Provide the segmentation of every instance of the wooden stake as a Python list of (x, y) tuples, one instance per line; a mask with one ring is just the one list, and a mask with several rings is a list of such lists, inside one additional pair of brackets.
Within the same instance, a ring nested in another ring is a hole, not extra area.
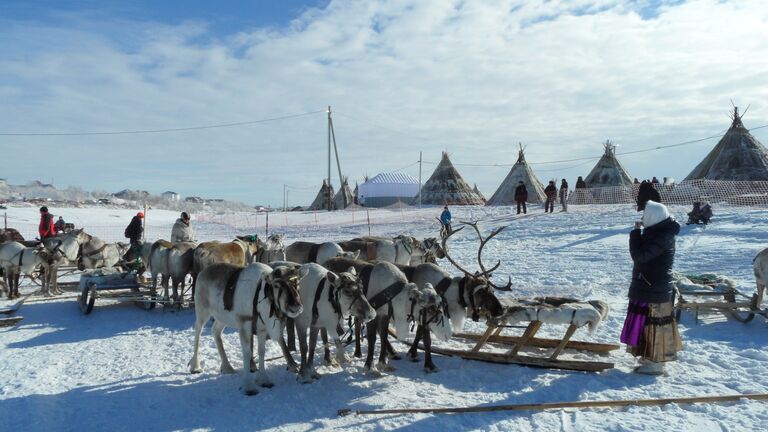
[[(642, 399), (591, 401), (578, 401), (546, 403), (483, 406), (467, 407), (427, 408), (401, 409), (363, 410), (354, 410), (355, 414), (359, 415), (427, 413), (437, 414), (442, 413), (472, 413), (506, 411), (534, 411), (569, 408), (610, 408), (632, 406), (656, 406), (674, 403), (682, 404), (735, 402), (744, 399), (751, 400), (768, 401), (768, 394), (745, 394), (714, 396), (684, 397), (674, 398)], [(346, 409), (337, 411), (342, 416), (354, 412)]]

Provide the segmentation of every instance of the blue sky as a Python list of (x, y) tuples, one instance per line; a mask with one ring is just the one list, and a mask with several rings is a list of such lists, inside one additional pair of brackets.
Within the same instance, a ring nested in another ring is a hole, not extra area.
[[(130, 1), (7, 1), (0, 2), (0, 133), (114, 131), (179, 128), (252, 121), (305, 113), (309, 115), (234, 127), (149, 134), (82, 136), (0, 136), (6, 161), (0, 175), (15, 184), (38, 179), (66, 186), (116, 191), (126, 187), (241, 200), (248, 203), (282, 204), (283, 184), (292, 186), (289, 205), (308, 204), (326, 173), (326, 105), (332, 105), (342, 169), (352, 180), (399, 168), (416, 177), (419, 150), (423, 152), (427, 177), (445, 149), (465, 179), (491, 196), (509, 169), (482, 165), (515, 163), (518, 141), (526, 146), (527, 156), (540, 180), (586, 175), (602, 152), (602, 142), (608, 138), (619, 144), (618, 154), (710, 136), (728, 128), (732, 100), (743, 108), (752, 105), (744, 120), (748, 128), (768, 124), (768, 8), (759, 0), (728, 1), (510, 0), (448, 1), (444, 0), (348, 1)], [(717, 142), (713, 139), (689, 146), (619, 157), (633, 177), (668, 176), (683, 179)], [(768, 143), (768, 128), (753, 131), (758, 140)], [(594, 160), (550, 164), (545, 162), (586, 157)]]

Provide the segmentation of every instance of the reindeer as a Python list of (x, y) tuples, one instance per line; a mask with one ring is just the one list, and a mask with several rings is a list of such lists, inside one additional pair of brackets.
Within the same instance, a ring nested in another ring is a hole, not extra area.
[[(413, 322), (431, 330), (439, 339), (448, 340), (452, 332), (450, 322), (444, 319), (442, 300), (431, 285), (420, 288), (415, 284), (409, 283), (405, 275), (393, 264), (388, 262), (368, 263), (364, 261), (339, 258), (332, 258), (325, 263), (325, 267), (332, 271), (343, 271), (353, 266), (362, 280), (366, 296), (377, 313), (377, 317), (367, 325), (368, 351), (364, 368), (374, 375), (381, 375), (380, 370), (389, 371), (394, 370), (387, 362), (387, 345), (389, 321), (393, 321), (398, 339), (404, 340), (408, 334), (408, 325)], [(377, 331), (382, 339), (379, 362), (375, 367), (372, 365)], [(430, 337), (429, 332), (425, 332), (425, 340)]]
[(51, 294), (59, 294), (64, 292), (58, 288), (57, 278), (59, 266), (66, 261), (70, 263), (76, 263), (78, 259), (80, 248), (87, 240), (89, 236), (82, 229), (73, 230), (65, 234), (43, 239), (42, 243), (47, 250), (52, 253), (52, 262), (46, 270), (43, 278), (48, 287), (47, 292)]
[[(343, 332), (341, 325), (344, 319), (352, 316), (364, 322), (368, 322), (375, 318), (376, 312), (365, 297), (362, 281), (358, 277), (353, 266), (344, 272), (334, 273), (315, 263), (300, 265), (301, 282), (300, 289), (302, 304), (306, 306), (298, 317), (293, 320), (298, 334), (301, 357), (301, 367), (299, 371), (299, 378), (302, 383), (309, 383), (320, 377), (314, 368), (314, 355), (318, 332), (322, 330), (327, 353), (327, 334), (335, 335), (333, 339), (336, 346), (336, 359), (340, 364), (347, 361), (341, 339)], [(288, 350), (282, 347), (290, 368), (295, 369), (295, 362)], [(309, 330), (309, 346), (307, 346), (307, 330)]]
[(130, 246), (124, 243), (110, 244), (106, 243), (97, 237), (85, 234), (85, 239), (82, 246), (78, 261), (78, 266), (81, 270), (101, 268), (105, 267), (109, 268), (115, 266), (125, 254)]
[(256, 334), (258, 341), (258, 354), (259, 360), (257, 384), (268, 388), (273, 386), (266, 374), (265, 363), (265, 345), (267, 336), (274, 340), (282, 338), (283, 324), (286, 317), (295, 318), (302, 312), (303, 307), (298, 289), (299, 283), (298, 269), (284, 266), (273, 269), (261, 263), (254, 263), (244, 268), (236, 265), (225, 263), (218, 263), (207, 267), (200, 273), (194, 299), (196, 316), (193, 356), (189, 364), (191, 373), (198, 373), (202, 371), (199, 358), (199, 342), (203, 327), (210, 317), (214, 318), (212, 332), (221, 360), (221, 373), (233, 373), (234, 371), (225, 353), (221, 336), (225, 327), (232, 327), (238, 329), (242, 351), (243, 365), (243, 393), (250, 396), (258, 393), (253, 379), (250, 365), (253, 353), (252, 336)]
[(337, 243), (332, 242), (316, 243), (301, 241), (297, 241), (288, 246), (285, 250), (287, 260), (298, 263), (316, 263), (321, 265), (331, 258), (340, 257), (344, 257), (353, 259), (357, 259), (359, 255), (360, 251), (348, 252), (344, 251)]
[(355, 252), (359, 252), (359, 259), (370, 261), (378, 260), (403, 265), (407, 265), (411, 263), (413, 259), (422, 260), (426, 252), (422, 243), (413, 237), (401, 235), (393, 238), (369, 237), (354, 238), (353, 240), (340, 242), (339, 245), (344, 251)]
[(279, 261), (286, 260), (286, 249), (283, 243), (283, 234), (273, 234), (267, 238), (267, 242), (262, 242), (257, 238), (258, 251), (253, 256), (252, 262), (260, 262), (266, 264), (275, 261)]
[[(2, 268), (8, 291), (7, 298), (12, 299), (20, 297), (19, 288), (19, 280), (22, 273), (30, 277), (37, 267), (41, 267), (44, 273), (49, 269), (54, 260), (53, 253), (46, 250), (44, 246), (40, 245), (35, 247), (26, 247), (17, 241), (0, 244), (0, 268)], [(42, 281), (42, 292), (47, 296), (51, 295), (47, 282), (44, 278)]]
[(225, 243), (221, 243), (217, 241), (205, 242), (198, 244), (193, 253), (193, 267), (191, 272), (193, 280), (192, 288), (194, 297), (195, 286), (198, 274), (205, 268), (210, 265), (217, 263), (229, 263), (242, 267), (249, 263), (253, 262), (253, 258), (262, 243), (256, 234), (251, 236), (238, 236), (231, 242)]
[[(490, 281), (491, 273), (499, 267), (500, 262), (487, 270), (482, 261), (482, 250), (488, 242), (505, 228), (503, 226), (495, 230), (484, 240), (478, 228), (476, 223), (462, 222), (473, 227), (477, 234), (480, 241), (477, 256), (478, 263), (481, 270), (474, 273), (469, 272), (459, 265), (448, 253), (447, 242), (450, 237), (465, 227), (454, 230), (442, 237), (441, 245), (444, 255), (452, 265), (465, 275), (455, 278), (435, 264), (422, 264), (418, 266), (401, 268), (410, 281), (422, 286), (430, 282), (443, 298), (447, 307), (446, 313), (450, 317), (453, 329), (463, 329), (468, 310), (473, 320), (478, 321), (481, 315), (487, 318), (494, 318), (503, 314), (504, 310), (493, 290), (506, 291), (511, 291), (511, 277), (506, 286), (497, 286)], [(415, 337), (407, 356), (413, 361), (418, 361), (417, 351), (419, 340), (424, 333), (422, 327), (418, 327)], [(431, 359), (430, 347), (425, 338), (425, 370), (432, 372), (437, 370)]]
[[(165, 240), (158, 240), (152, 244), (146, 261), (152, 276), (152, 292), (155, 296), (157, 285), (157, 276), (162, 274), (161, 281), (161, 285), (164, 291), (163, 298), (169, 301), (169, 280), (171, 281), (173, 292), (173, 302), (180, 304), (183, 302), (183, 291), (185, 284), (186, 275), (192, 271), (193, 263), (193, 255), (196, 245), (192, 242), (183, 242), (171, 243)], [(145, 247), (142, 251), (146, 251)]]

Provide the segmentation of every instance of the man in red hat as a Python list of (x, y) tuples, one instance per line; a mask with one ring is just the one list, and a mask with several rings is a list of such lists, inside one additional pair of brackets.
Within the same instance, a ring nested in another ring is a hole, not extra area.
[(142, 219), (144, 218), (144, 212), (138, 212), (133, 218), (125, 230), (124, 234), (130, 241), (131, 246), (134, 248), (138, 245), (142, 235), (143, 231)]

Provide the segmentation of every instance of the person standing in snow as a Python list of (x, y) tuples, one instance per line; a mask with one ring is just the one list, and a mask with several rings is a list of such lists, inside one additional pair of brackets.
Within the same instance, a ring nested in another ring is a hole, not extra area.
[(585, 182), (582, 177), (583, 176), (578, 176), (575, 187), (576, 189), (580, 189), (585, 188), (587, 187)]
[(673, 294), (672, 273), (675, 251), (675, 238), (681, 228), (663, 204), (647, 201), (642, 220), (635, 223), (635, 228), (630, 232), (629, 243), (630, 254), (633, 262), (632, 279), (628, 294), (629, 300), (627, 314), (621, 336), (621, 342), (627, 344), (627, 351), (639, 358), (639, 366), (634, 369), (637, 373), (653, 375), (663, 375), (665, 363), (676, 360), (676, 353), (683, 348), (673, 313)]
[(49, 237), (53, 237), (55, 234), (55, 225), (53, 221), (53, 215), (49, 213), (47, 206), (42, 206), (39, 211), (40, 211), (40, 218), (39, 227), (38, 231), (40, 240), (42, 240)]
[(567, 212), (567, 206), (568, 190), (569, 186), (566, 180), (567, 179), (562, 179), (561, 184), (559, 190), (559, 196), (562, 209), (563, 212)]
[(194, 234), (192, 229), (190, 225), (190, 217), (187, 212), (182, 212), (180, 218), (177, 219), (172, 228), (171, 239), (171, 243), (184, 242), (194, 242)]
[(527, 190), (525, 185), (523, 181), (519, 181), (519, 183), (515, 190), (515, 199), (517, 206), (517, 214), (520, 214), (521, 210), (521, 206), (524, 214), (527, 214), (526, 203), (528, 196)]
[(444, 230), (445, 230), (446, 235), (452, 233), (451, 224), (452, 216), (449, 210), (447, 204), (443, 210), (439, 218)]
[(548, 186), (543, 190), (546, 196), (545, 207), (545, 213), (548, 212), (553, 213), (554, 203), (556, 199), (557, 189), (553, 180), (550, 180)]
[(124, 232), (125, 237), (129, 239), (131, 247), (134, 248), (138, 247), (143, 231), (142, 219), (144, 218), (144, 212), (138, 212), (132, 219), (128, 226), (126, 228)]

